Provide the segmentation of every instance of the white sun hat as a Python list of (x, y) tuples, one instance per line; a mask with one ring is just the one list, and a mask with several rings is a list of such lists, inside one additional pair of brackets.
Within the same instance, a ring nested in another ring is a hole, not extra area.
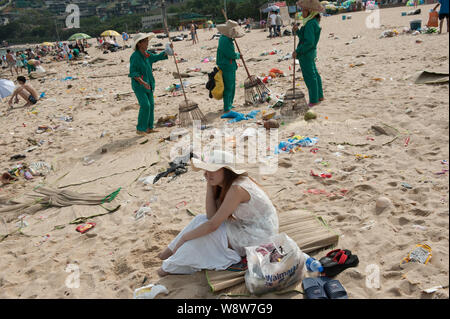
[(192, 162), (193, 170), (196, 171), (205, 170), (203, 171), (215, 172), (223, 168), (229, 169), (233, 172), (238, 175), (247, 175), (247, 171), (243, 169), (236, 169), (235, 164), (235, 160), (234, 155), (228, 152), (220, 150), (213, 150), (208, 157), (203, 160), (195, 159), (197, 158), (192, 158)]
[(134, 52), (136, 49), (137, 44), (142, 40), (149, 38), (149, 40), (153, 39), (155, 36), (155, 34), (153, 33), (140, 33), (133, 37), (133, 43), (132, 48)]

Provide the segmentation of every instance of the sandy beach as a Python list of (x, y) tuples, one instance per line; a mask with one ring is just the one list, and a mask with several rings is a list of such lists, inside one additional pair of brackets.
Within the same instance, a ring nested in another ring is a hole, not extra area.
[[(431, 5), (423, 5), (420, 16), (401, 16), (407, 7), (380, 10), (381, 28), (372, 30), (366, 27), (367, 12), (351, 12), (351, 19), (342, 20), (342, 15), (323, 17), (317, 65), (324, 84), (325, 101), (315, 107), (318, 119), (307, 122), (302, 119), (283, 122), (278, 133), (278, 141), (286, 141), (292, 134), (319, 138), (317, 154), (305, 148), (294, 154), (279, 154), (277, 173), (262, 176), (255, 165), (249, 168), (255, 178), (266, 190), (279, 214), (294, 209), (304, 209), (324, 218), (330, 227), (340, 234), (338, 248), (349, 249), (360, 258), (359, 266), (342, 272), (338, 277), (351, 299), (449, 298), (449, 172), (449, 84), (414, 84), (415, 76), (422, 71), (449, 72), (449, 33), (414, 35), (402, 32), (411, 20), (420, 19), (425, 25)], [(166, 170), (171, 160), (171, 151), (178, 142), (167, 139), (177, 127), (159, 127), (159, 133), (145, 137), (136, 137), (136, 124), (139, 107), (128, 77), (131, 49), (107, 54), (91, 46), (88, 51), (91, 58), (69, 65), (65, 62), (43, 63), (47, 75), (29, 82), (45, 97), (32, 110), (17, 107), (8, 112), (7, 98), (0, 103), (0, 175), (22, 162), (29, 164), (43, 160), (53, 167), (48, 175), (27, 180), (21, 176), (12, 184), (0, 186), (0, 209), (7, 200), (22, 200), (39, 185), (84, 193), (93, 193), (105, 196), (121, 188), (120, 193), (110, 205), (120, 207), (118, 211), (88, 220), (97, 224), (94, 229), (81, 235), (70, 222), (77, 218), (107, 213), (101, 206), (75, 206), (45, 209), (25, 216), (23, 210), (0, 214), (0, 238), (18, 229), (19, 216), (27, 226), (0, 242), (0, 298), (121, 298), (133, 298), (134, 290), (148, 284), (163, 284), (170, 293), (157, 298), (186, 299), (213, 299), (219, 296), (210, 291), (204, 272), (188, 276), (158, 277), (157, 270), (162, 265), (157, 256), (193, 218), (186, 209), (202, 215), (205, 211), (206, 184), (202, 173), (191, 170), (175, 179), (163, 178), (154, 185), (145, 185), (140, 179)], [(267, 85), (273, 94), (282, 94), (292, 86), (292, 60), (277, 61), (294, 50), (293, 36), (271, 39), (261, 30), (253, 30), (238, 41), (244, 57), (263, 60), (246, 62), (250, 73), (260, 76), (273, 68), (279, 68), (286, 76), (275, 79)], [(204, 74), (184, 79), (189, 83), (186, 91), (188, 98), (197, 102), (211, 124), (217, 127), (257, 127), (257, 119), (231, 124), (220, 118), (223, 111), (222, 101), (210, 99), (205, 84), (208, 77)], [(165, 88), (180, 81), (172, 75), (176, 70), (173, 58), (155, 64), (155, 119), (177, 114), (182, 95), (174, 96)], [(175, 52), (188, 61), (179, 64), (181, 73), (196, 68), (211, 72), (216, 63), (201, 63), (204, 58), (216, 56), (217, 40), (210, 40), (214, 32), (199, 30), (200, 44), (194, 45), (189, 41), (174, 42)], [(248, 76), (241, 66), (237, 72), (236, 111), (246, 114), (253, 110), (269, 111), (268, 103), (253, 107), (244, 107), (244, 90), (241, 86)], [(400, 264), (419, 243), (432, 247), (432, 259), (426, 264), (414, 263)], [(386, 197), (393, 203), (381, 213), (376, 213), (375, 204), (379, 197)], [(80, 279), (78, 289), (66, 284), (73, 274), (73, 265), (77, 265)], [(375, 287), (366, 284), (374, 266), (379, 272), (379, 285)], [(137, 221), (134, 212), (147, 202), (152, 211)], [(331, 173), (333, 178), (325, 179), (312, 177), (310, 171)], [(380, 38), (381, 32), (395, 29), (399, 31), (399, 36)], [(299, 72), (297, 85), (307, 96), (307, 90)], [(280, 298), (304, 299), (302, 294), (291, 293)], [(15, 154), (26, 154), (25, 160), (9, 160)], [(437, 286), (446, 287), (430, 294), (423, 291)], [(0, 78), (11, 78), (10, 73), (4, 70)], [(278, 55), (260, 55), (278, 49)], [(153, 43), (166, 43), (167, 39), (155, 39)], [(44, 132), (38, 130), (41, 125), (51, 128)], [(37, 148), (27, 152), (34, 145), (30, 140), (38, 142)], [(317, 252), (313, 257), (323, 257), (325, 252)], [(385, 128), (383, 135), (373, 126)], [(97, 58), (106, 59), (98, 63), (90, 63)], [(325, 190), (318, 194), (307, 190)]]

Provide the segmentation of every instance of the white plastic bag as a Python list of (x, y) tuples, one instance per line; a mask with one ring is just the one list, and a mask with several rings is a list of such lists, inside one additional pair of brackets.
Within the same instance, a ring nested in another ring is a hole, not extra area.
[(46, 72), (44, 68), (43, 67), (39, 65), (39, 66), (36, 67), (36, 72), (39, 73), (45, 73)]
[(248, 265), (248, 269), (245, 276), (246, 288), (253, 294), (258, 295), (273, 291), (284, 289), (301, 281), (304, 276), (305, 257), (296, 243), (284, 233), (282, 233), (269, 239), (267, 243), (258, 246), (246, 247)]
[(160, 285), (156, 285), (150, 284), (150, 285), (139, 288), (134, 291), (134, 295), (133, 298), (136, 299), (154, 299), (158, 294), (163, 293), (167, 295), (169, 294), (169, 292), (165, 286)]
[(166, 54), (169, 56), (173, 56), (174, 54), (173, 50), (170, 45), (170, 43), (166, 43), (165, 50)]

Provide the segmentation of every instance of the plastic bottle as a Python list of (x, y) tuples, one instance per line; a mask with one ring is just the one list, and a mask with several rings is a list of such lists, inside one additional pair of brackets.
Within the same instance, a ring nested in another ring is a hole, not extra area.
[(305, 260), (305, 264), (309, 272), (323, 272), (323, 267), (319, 261), (314, 258), (311, 257), (305, 253), (304, 254)]

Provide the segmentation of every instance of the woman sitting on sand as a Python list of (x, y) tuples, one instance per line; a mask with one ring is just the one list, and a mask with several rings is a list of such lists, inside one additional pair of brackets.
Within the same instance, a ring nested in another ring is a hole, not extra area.
[(196, 171), (203, 170), (207, 182), (206, 203), (206, 214), (195, 217), (168, 246), (158, 257), (163, 260), (162, 267), (157, 271), (161, 277), (171, 274), (191, 274), (203, 269), (216, 270), (223, 270), (241, 261), (241, 257), (246, 256), (245, 247), (251, 246), (260, 244), (278, 233), (279, 224), (276, 211), (269, 198), (265, 193), (244, 170), (238, 170), (229, 165), (233, 162), (233, 154), (217, 150), (212, 152), (210, 158), (205, 162), (192, 158), (193, 169)]

